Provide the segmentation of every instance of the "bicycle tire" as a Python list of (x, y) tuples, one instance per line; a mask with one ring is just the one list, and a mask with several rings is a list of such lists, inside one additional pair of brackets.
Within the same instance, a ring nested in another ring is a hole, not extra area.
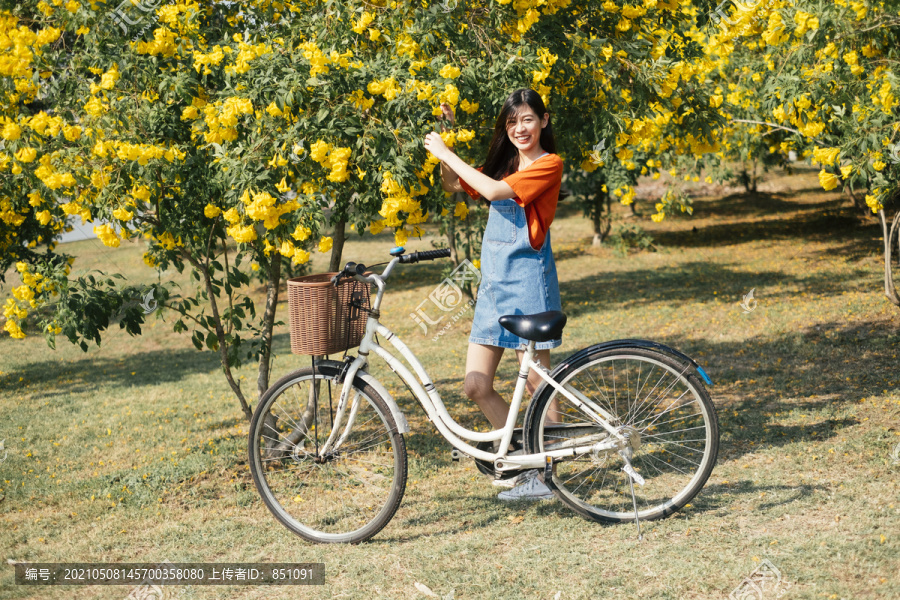
[[(618, 431), (627, 430), (637, 445), (631, 458), (632, 466), (645, 481), (645, 486), (633, 485), (640, 520), (661, 519), (684, 507), (703, 488), (716, 462), (719, 440), (717, 416), (707, 391), (688, 365), (667, 354), (643, 348), (617, 348), (587, 352), (582, 356), (569, 358), (557, 367), (554, 380), (562, 384), (570, 384), (614, 416), (612, 424)], [(552, 482), (561, 501), (587, 519), (602, 522), (632, 522), (635, 516), (628, 476), (622, 469), (625, 460), (615, 452), (605, 452), (556, 461), (552, 470)], [(545, 384), (528, 407), (524, 421), (528, 450), (532, 453), (576, 443), (571, 440), (603, 441), (610, 434), (549, 384)], [(559, 399), (558, 423), (544, 423), (553, 399)]]
[[(316, 402), (310, 400), (314, 385), (311, 367), (297, 370), (281, 378), (262, 397), (251, 421), (249, 440), (250, 470), (257, 489), (267, 507), (282, 524), (304, 539), (319, 543), (358, 543), (373, 537), (392, 519), (404, 495), (407, 476), (407, 458), (405, 442), (386, 403), (376, 390), (357, 376), (351, 391), (349, 401), (359, 392), (360, 401), (351, 433), (335, 454), (323, 462), (316, 459), (317, 449), (330, 435), (341, 387), (336, 381), (343, 363), (319, 360), (316, 364)], [(306, 421), (302, 417), (310, 406), (314, 407)], [(351, 404), (349, 404), (342, 423), (347, 422)]]

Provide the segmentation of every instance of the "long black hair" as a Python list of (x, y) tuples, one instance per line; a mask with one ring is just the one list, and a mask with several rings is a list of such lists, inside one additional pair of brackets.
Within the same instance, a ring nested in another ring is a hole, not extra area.
[[(527, 104), (537, 115), (539, 120), (543, 119), (544, 114), (548, 112), (540, 95), (532, 89), (526, 88), (521, 88), (512, 92), (505, 101), (496, 122), (493, 138), (490, 144), (486, 160), (482, 166), (482, 172), (496, 180), (500, 180), (504, 177), (518, 170), (519, 158), (519, 151), (510, 140), (507, 133), (507, 123), (514, 121), (520, 109)], [(551, 116), (546, 127), (542, 128), (539, 139), (540, 145), (546, 152), (556, 153), (556, 149)]]

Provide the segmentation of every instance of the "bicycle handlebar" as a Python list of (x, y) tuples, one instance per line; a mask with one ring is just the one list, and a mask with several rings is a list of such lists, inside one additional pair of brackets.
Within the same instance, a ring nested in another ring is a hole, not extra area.
[[(407, 255), (401, 255), (395, 258), (394, 260), (401, 263), (408, 264), (439, 259), (440, 258), (447, 258), (451, 256), (450, 249), (440, 249), (427, 251), (417, 252)], [(336, 286), (342, 277), (353, 277), (362, 278), (367, 271), (367, 267), (363, 263), (347, 262), (343, 270), (331, 278), (331, 283)], [(391, 264), (382, 275), (386, 278), (394, 263), (392, 260)]]
[(433, 250), (429, 251), (417, 252), (407, 255), (402, 255), (399, 257), (399, 261), (404, 264), (414, 263), (429, 260), (434, 260), (440, 258), (447, 258), (451, 256), (450, 249), (441, 249), (437, 250)]

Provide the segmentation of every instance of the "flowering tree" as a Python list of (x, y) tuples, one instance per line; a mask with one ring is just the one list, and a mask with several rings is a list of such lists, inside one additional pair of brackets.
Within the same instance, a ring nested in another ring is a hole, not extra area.
[[(729, 121), (720, 132), (726, 147), (717, 155), (707, 155), (704, 165), (716, 169), (727, 159), (751, 157), (783, 159), (790, 150), (820, 166), (819, 181), (826, 191), (842, 187), (860, 207), (879, 215), (884, 235), (885, 293), (892, 302), (900, 306), (891, 275), (891, 250), (900, 230), (900, 108), (896, 93), (900, 83), (900, 11), (896, 2), (875, 3), (845, 0), (822, 4), (805, 1), (759, 0), (721, 4), (708, 12), (711, 21), (702, 33), (711, 66), (711, 78), (721, 114)], [(896, 211), (890, 228), (886, 211)]]
[[(94, 223), (99, 240), (113, 248), (140, 237), (148, 241), (145, 261), (150, 268), (189, 270), (197, 289), (180, 296), (164, 285), (152, 288), (163, 314), (174, 314), (175, 331), (190, 331), (195, 346), (219, 352), (224, 372), (248, 419), (251, 407), (231, 368), (247, 359), (258, 360), (257, 393), (267, 390), (275, 311), (285, 266), (304, 266), (312, 251), (332, 252), (332, 269), (337, 268), (347, 228), (361, 235), (391, 228), (400, 246), (434, 214), (465, 218), (466, 206), (448, 201), (434, 178), (438, 161), (424, 150), (423, 140), (446, 102), (456, 109), (458, 126), (441, 134), (470, 163), (482, 157), (502, 101), (513, 88), (534, 86), (553, 112), (561, 153), (570, 171), (586, 174), (598, 164), (588, 158), (599, 140), (608, 140), (624, 182), (653, 165), (653, 152), (699, 152), (711, 145), (705, 135), (715, 114), (689, 62), (702, 49), (680, 32), (694, 17), (675, 1), (648, 0), (641, 6), (574, 4), (568, 0), (429, 4), (425, 2), (152, 2), (113, 4), (53, 1), (0, 2), (0, 173), (0, 270), (15, 264), (23, 282), (5, 308), (6, 332), (21, 338), (31, 322), (53, 340), (60, 334), (83, 347), (98, 342), (114, 314), (129, 333), (138, 334), (145, 315), (133, 302), (144, 290), (121, 285), (112, 277), (69, 277), (71, 259), (54, 244), (72, 216)], [(257, 265), (268, 290), (260, 309), (246, 294), (250, 263)]]

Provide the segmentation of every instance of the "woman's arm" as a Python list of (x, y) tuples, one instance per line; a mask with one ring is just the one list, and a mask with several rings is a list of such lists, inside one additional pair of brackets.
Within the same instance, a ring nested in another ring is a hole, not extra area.
[[(458, 174), (450, 168), (447, 164), (442, 161), (440, 165), (441, 169), (441, 173), (442, 189), (446, 192), (452, 193), (459, 192), (465, 192), (460, 183)], [(447, 130), (442, 121), (446, 118), (452, 125), (455, 121), (454, 111), (450, 105), (446, 103), (441, 103), (442, 114), (441, 123), (442, 132)]]
[[(459, 178), (463, 179), (486, 200), (493, 201), (510, 198), (515, 195), (511, 187), (505, 182), (495, 180), (467, 164), (447, 147), (438, 133), (432, 132), (426, 135), (425, 144), (426, 149), (443, 162), (456, 175), (455, 183), (460, 186), (459, 190), (449, 190), (444, 186), (445, 191), (462, 191)], [(444, 181), (444, 172), (442, 163), (442, 185)]]
[(442, 187), (444, 191), (453, 193), (454, 192), (463, 192), (465, 191), (460, 183), (458, 175), (447, 165), (442, 161), (440, 166), (441, 170)]

